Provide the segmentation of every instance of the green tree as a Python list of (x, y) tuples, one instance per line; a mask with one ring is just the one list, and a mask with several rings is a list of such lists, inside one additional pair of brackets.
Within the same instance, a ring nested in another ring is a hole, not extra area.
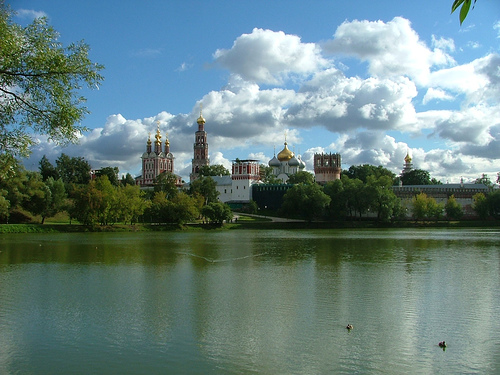
[(53, 166), (45, 155), (43, 155), (43, 156), (39, 163), (39, 169), (42, 176), (43, 181), (45, 181), (49, 178), (57, 179), (60, 177), (59, 176), (55, 167)]
[(264, 164), (260, 164), (260, 178), (263, 183), (270, 184), (282, 184), (282, 180), (273, 175), (273, 168), (269, 166)]
[(9, 217), (9, 213), (10, 203), (5, 197), (5, 196), (7, 192), (4, 190), (0, 190), (0, 222), (7, 222)]
[(346, 217), (347, 212), (347, 199), (344, 188), (343, 183), (341, 179), (336, 179), (338, 180), (328, 182), (325, 184), (323, 189), (324, 193), (328, 195), (331, 199), (330, 203), (328, 207), (329, 216), (334, 219), (338, 219)]
[(412, 201), (413, 209), (413, 215), (416, 220), (423, 220), (424, 218), (437, 220), (442, 217), (443, 208), (444, 208), (442, 204), (438, 204), (434, 198), (428, 196), (424, 193), (420, 193), (414, 197)]
[(500, 217), (500, 190), (496, 190), (496, 191), (490, 193), (487, 197), (487, 202), (490, 215), (494, 217), (495, 219), (499, 219)]
[(217, 202), (217, 198), (219, 193), (216, 189), (216, 182), (212, 178), (208, 177), (200, 177), (190, 183), (190, 195), (198, 194), (204, 197), (204, 204), (206, 205), (210, 203), (214, 203)]
[(219, 176), (230, 175), (230, 172), (224, 166), (220, 164), (215, 164), (217, 165), (205, 165), (200, 167), (199, 172), (199, 176), (206, 176), (204, 177), (211, 176)]
[(284, 214), (288, 216), (305, 218), (303, 219), (310, 221), (317, 217), (323, 216), (325, 210), (330, 203), (331, 199), (328, 195), (324, 193), (321, 187), (317, 184), (297, 184), (287, 191), (283, 197), (283, 201), (281, 209)]
[(483, 193), (476, 193), (473, 197), (473, 203), (472, 207), (479, 217), (479, 218), (483, 220), (487, 218), (489, 209), (488, 207), (488, 203), (486, 197)]
[(59, 175), (62, 179), (65, 184), (87, 184), (90, 180), (91, 165), (82, 157), (71, 157), (63, 153), (56, 161), (56, 169)]
[(396, 177), (394, 173), (385, 168), (380, 165), (379, 166), (375, 166), (367, 164), (361, 165), (348, 167), (350, 168), (346, 171), (343, 171), (342, 175), (347, 177), (351, 179), (358, 179), (365, 183), (367, 183), (369, 177), (371, 176), (377, 179), (383, 176), (388, 176), (393, 182)]
[(3, 195), (9, 203), (10, 210), (20, 207), (25, 198), (25, 187), (27, 178), (26, 170), (18, 160), (11, 155), (6, 153), (0, 153), (0, 190), (5, 190)]
[(447, 218), (449, 219), (453, 219), (457, 220), (461, 219), (463, 215), (463, 211), (461, 206), (456, 200), (454, 196), (455, 195), (451, 195), (448, 199), (444, 207), (446, 214)]
[[(453, 13), (461, 6), (459, 17), (460, 23), (461, 26), (467, 16), (470, 9), (471, 3), (472, 5), (472, 0), (454, 0), (454, 1), (452, 5), (451, 13)], [(473, 8), (475, 5), (477, 0), (474, 0), (474, 4)]]
[(151, 204), (151, 201), (144, 199), (145, 193), (141, 191), (139, 186), (135, 185), (126, 185), (118, 187), (118, 197), (120, 213), (119, 216), (119, 220), (124, 222), (132, 224), (138, 221), (138, 218), (144, 214)]
[(428, 185), (432, 184), (429, 172), (424, 170), (418, 169), (414, 169), (412, 170), (407, 172), (401, 175), (400, 180), (401, 180), (403, 185)]
[(0, 81), (0, 151), (22, 156), (29, 155), (29, 147), (34, 143), (36, 134), (46, 135), (55, 142), (60, 143), (77, 141), (78, 133), (85, 129), (78, 125), (89, 111), (83, 104), (86, 99), (79, 94), (84, 83), (90, 89), (97, 88), (103, 79), (99, 72), (103, 69), (102, 65), (94, 63), (88, 58), (89, 46), (82, 42), (71, 44), (65, 48), (59, 41), (59, 35), (47, 22), (47, 18), (38, 18), (25, 28), (12, 22), (12, 12), (1, 0), (0, 8)]
[(167, 199), (171, 199), (178, 193), (178, 189), (176, 185), (176, 176), (169, 172), (163, 172), (156, 177), (154, 181), (154, 191), (157, 192), (162, 191), (166, 193)]
[(201, 213), (210, 223), (221, 225), (225, 222), (231, 221), (233, 216), (232, 212), (230, 208), (227, 204), (219, 202), (211, 202), (203, 207)]
[(124, 176), (122, 176), (121, 183), (123, 186), (130, 185), (135, 185), (135, 180), (130, 173), (128, 173)]
[(494, 185), (490, 178), (489, 178), (487, 174), (481, 174), (483, 175), (479, 178), (475, 179), (474, 184), (483, 184), (489, 188), (491, 190), (493, 189)]
[(98, 171), (96, 173), (97, 176), (107, 176), (108, 179), (111, 184), (115, 186), (118, 186), (119, 180), (118, 181), (119, 168), (117, 167), (113, 167), (107, 166), (109, 167), (104, 167), (102, 168)]
[(290, 176), (289, 177), (287, 181), (288, 184), (314, 184), (315, 182), (315, 178), (314, 174), (311, 173), (306, 171), (300, 171)]
[(391, 187), (394, 179), (387, 175), (381, 175), (378, 179), (373, 175), (368, 177), (367, 184), (370, 200), (370, 207), (372, 211), (377, 213), (377, 219), (381, 221), (388, 221), (394, 216), (398, 216), (401, 209), (400, 205), (400, 201), (394, 193)]

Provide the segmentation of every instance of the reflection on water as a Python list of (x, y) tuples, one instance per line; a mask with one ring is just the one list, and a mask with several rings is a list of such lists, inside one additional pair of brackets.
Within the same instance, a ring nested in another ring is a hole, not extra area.
[[(235, 231), (194, 233), (7, 235), (0, 237), (0, 374), (76, 373), (266, 373), (279, 374), (368, 373), (494, 373), (500, 366), (499, 232), (494, 230), (421, 230), (292, 231)], [(436, 345), (443, 339), (449, 344), (445, 352)], [(348, 322), (355, 326), (350, 332), (345, 327)]]

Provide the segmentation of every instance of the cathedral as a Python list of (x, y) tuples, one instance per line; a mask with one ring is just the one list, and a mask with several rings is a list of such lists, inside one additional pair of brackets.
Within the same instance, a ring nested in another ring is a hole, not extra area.
[(141, 157), (142, 163), (142, 175), (136, 177), (136, 184), (142, 187), (152, 187), (157, 177), (163, 173), (170, 173), (176, 177), (176, 186), (182, 186), (182, 181), (181, 177), (174, 174), (174, 159), (173, 155), (170, 151), (170, 143), (166, 134), (164, 145), (164, 150), (162, 147), (161, 135), (159, 125), (157, 122), (157, 128), (154, 145), (154, 151), (152, 146), (151, 135), (149, 135), (146, 146), (146, 152), (143, 153)]
[(279, 152), (277, 156), (275, 154), (273, 157), (268, 163), (269, 166), (272, 167), (273, 175), (284, 183), (286, 183), (289, 177), (290, 176), (295, 174), (300, 171), (304, 170), (306, 165), (300, 158), (295, 156), (294, 152), (288, 149), (288, 145), (285, 139), (283, 150)]

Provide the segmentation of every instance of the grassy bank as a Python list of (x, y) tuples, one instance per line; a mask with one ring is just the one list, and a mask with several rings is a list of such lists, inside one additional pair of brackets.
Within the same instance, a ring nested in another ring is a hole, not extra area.
[(427, 222), (403, 221), (391, 223), (382, 223), (367, 220), (361, 221), (315, 222), (285, 222), (271, 221), (267, 218), (258, 218), (242, 217), (236, 222), (226, 224), (222, 227), (215, 225), (197, 223), (184, 225), (166, 224), (159, 225), (143, 224), (128, 225), (120, 224), (109, 226), (96, 226), (92, 227), (79, 224), (4, 224), (0, 225), (0, 233), (66, 233), (89, 232), (142, 232), (165, 231), (192, 231), (215, 230), (244, 230), (248, 229), (269, 230), (318, 229), (352, 229), (359, 228), (361, 229), (392, 228), (483, 228), (500, 227), (500, 221), (449, 221)]

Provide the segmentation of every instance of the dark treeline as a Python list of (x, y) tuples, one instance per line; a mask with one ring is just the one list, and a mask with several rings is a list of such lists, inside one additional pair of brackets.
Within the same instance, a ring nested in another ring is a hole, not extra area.
[(61, 212), (67, 212), (70, 220), (76, 220), (82, 224), (91, 226), (121, 223), (131, 224), (139, 222), (150, 223), (166, 223), (181, 224), (198, 220), (210, 223), (220, 224), (232, 218), (232, 213), (228, 205), (218, 202), (215, 182), (210, 178), (202, 176), (192, 183), (189, 190), (183, 190), (175, 186), (175, 177), (168, 174), (159, 175), (152, 190), (143, 191), (136, 185), (133, 177), (128, 173), (120, 179), (118, 167), (103, 167), (93, 175), (90, 164), (82, 157), (71, 157), (62, 153), (53, 166), (45, 156), (39, 161), (39, 171), (27, 171), (18, 160), (8, 154), (0, 155), (0, 221), (4, 223), (28, 223), (41, 218), (41, 223)]

